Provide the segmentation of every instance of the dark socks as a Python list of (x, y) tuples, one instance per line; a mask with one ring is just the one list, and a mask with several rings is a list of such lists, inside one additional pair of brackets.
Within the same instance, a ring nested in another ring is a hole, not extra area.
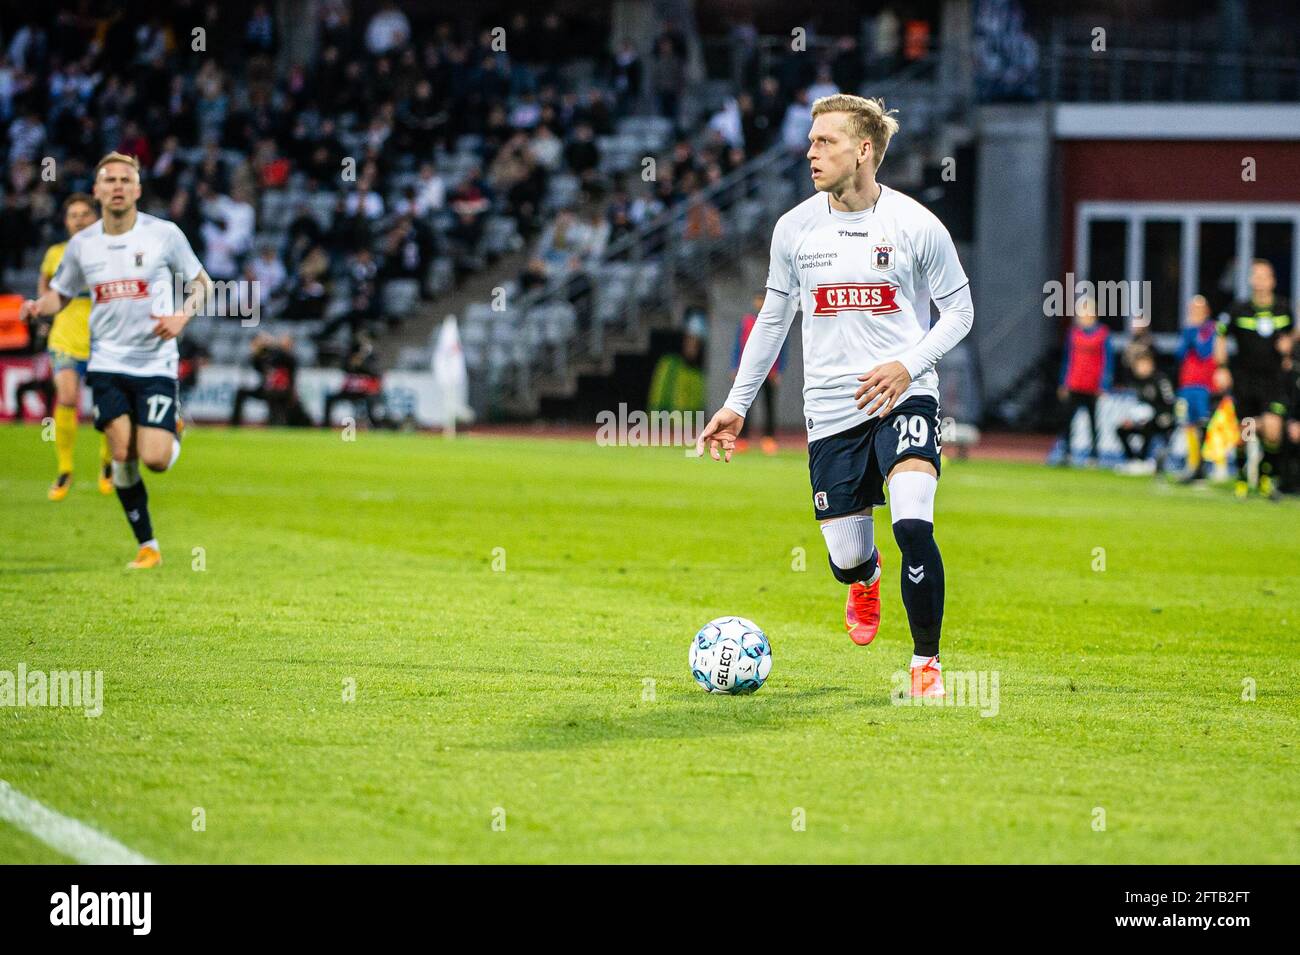
[(116, 487), (116, 492), (138, 542), (142, 544), (152, 539), (153, 533), (148, 508), (148, 496), (143, 480), (139, 480), (130, 487)]
[(932, 522), (913, 519), (902, 519), (893, 524), (894, 535), (902, 553), (902, 566), (900, 570), (902, 600), (906, 609), (916, 655), (929, 657), (938, 655), (944, 603), (944, 571), (941, 556), (933, 535)]
[(875, 549), (869, 559), (856, 567), (848, 569), (841, 569), (828, 557), (828, 562), (832, 572), (836, 579), (845, 584), (869, 581), (874, 574), (879, 563), (879, 552)]
[(1282, 447), (1261, 442), (1262, 446), (1262, 457), (1260, 471), (1261, 475), (1266, 476), (1276, 480), (1281, 471), (1280, 463)]

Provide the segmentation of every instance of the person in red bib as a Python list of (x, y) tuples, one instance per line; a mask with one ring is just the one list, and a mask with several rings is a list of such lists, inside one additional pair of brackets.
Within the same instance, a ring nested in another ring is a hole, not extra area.
[(1070, 464), (1072, 424), (1078, 411), (1081, 407), (1088, 412), (1091, 437), (1088, 460), (1095, 464), (1099, 450), (1099, 435), (1096, 412), (1098, 397), (1109, 389), (1113, 368), (1113, 359), (1109, 344), (1109, 330), (1098, 321), (1093, 300), (1085, 295), (1076, 303), (1075, 320), (1068, 333), (1057, 396), (1067, 409), (1060, 437), (1063, 449), (1061, 463)]

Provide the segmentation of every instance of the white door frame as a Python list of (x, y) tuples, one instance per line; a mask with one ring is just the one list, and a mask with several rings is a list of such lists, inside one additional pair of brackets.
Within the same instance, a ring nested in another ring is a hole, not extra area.
[[(1125, 278), (1130, 282), (1140, 282), (1144, 269), (1144, 236), (1146, 221), (1177, 221), (1181, 223), (1180, 302), (1180, 325), (1187, 301), (1197, 292), (1195, 287), (1199, 270), (1199, 244), (1195, 239), (1199, 225), (1207, 221), (1236, 223), (1237, 261), (1247, 262), (1254, 256), (1254, 227), (1257, 222), (1290, 221), (1293, 229), (1291, 270), (1292, 286), (1288, 295), (1294, 309), (1300, 300), (1300, 204), (1279, 202), (1239, 203), (1179, 202), (1082, 201), (1076, 208), (1074, 272), (1079, 279), (1091, 279), (1088, 240), (1092, 222), (1096, 220), (1118, 220), (1126, 222)], [(1237, 269), (1235, 294), (1239, 300), (1248, 297), (1247, 269)], [(1126, 317), (1126, 330), (1131, 332), (1132, 315)]]

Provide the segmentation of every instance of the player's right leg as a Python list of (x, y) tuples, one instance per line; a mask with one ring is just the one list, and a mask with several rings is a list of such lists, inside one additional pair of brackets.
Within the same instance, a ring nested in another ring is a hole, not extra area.
[(49, 501), (63, 501), (70, 491), (78, 423), (79, 375), (75, 366), (60, 353), (51, 353), (51, 359), (56, 369), (53, 376), (55, 391), (54, 425), (57, 466), (57, 475), (47, 494)]
[(132, 417), (135, 405), (135, 386), (128, 376), (99, 372), (91, 372), (86, 375), (87, 384), (91, 387), (95, 406), (95, 427), (107, 437), (112, 461), (112, 483), (139, 547), (136, 559), (127, 566), (133, 569), (150, 568), (162, 562), (157, 541), (154, 537), (148, 506), (148, 496), (140, 471), (135, 425)]
[(872, 482), (871, 436), (874, 432), (874, 421), (848, 431), (813, 441), (809, 446), (810, 478), (814, 493), (814, 507), (827, 547), (831, 572), (842, 583), (848, 585), (844, 623), (854, 643), (865, 646), (875, 638), (880, 624), (879, 582), (881, 573), (880, 556), (874, 544), (873, 507), (884, 503), (883, 490), (878, 477)]
[(154, 535), (148, 505), (148, 494), (141, 475), (135, 427), (129, 415), (122, 414), (105, 424), (104, 433), (108, 439), (112, 461), (112, 478), (115, 490), (139, 546), (136, 558), (127, 566), (131, 569), (148, 569), (161, 563), (160, 548)]
[(820, 524), (827, 546), (831, 570), (836, 579), (849, 585), (845, 613), (846, 627), (853, 642), (863, 646), (870, 644), (878, 632), (881, 614), (880, 593), (881, 561), (879, 553), (874, 544), (874, 524), (872, 508), (861, 512), (827, 520)]

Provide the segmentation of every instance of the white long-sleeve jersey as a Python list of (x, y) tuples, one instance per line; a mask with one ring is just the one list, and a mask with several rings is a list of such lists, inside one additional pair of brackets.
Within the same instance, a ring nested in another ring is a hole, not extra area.
[[(782, 216), (773, 230), (766, 299), (749, 336), (726, 407), (744, 417), (778, 354), (796, 312), (802, 307), (805, 417), (809, 441), (851, 429), (872, 416), (856, 407), (857, 378), (881, 363), (898, 360), (907, 368), (913, 380), (899, 401), (918, 394), (938, 397), (935, 363), (968, 333), (974, 318), (968, 282), (948, 231), (931, 212), (910, 198), (884, 185), (874, 207), (854, 213), (833, 210), (827, 193), (817, 193)], [(930, 300), (939, 305), (940, 321), (930, 324)]]

